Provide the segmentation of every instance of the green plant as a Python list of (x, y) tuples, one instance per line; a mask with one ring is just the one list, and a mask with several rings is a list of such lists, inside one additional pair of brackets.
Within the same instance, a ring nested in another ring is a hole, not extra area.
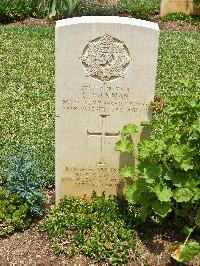
[(157, 0), (152, 0), (148, 1), (144, 0), (121, 0), (119, 3), (119, 9), (121, 13), (127, 13), (134, 17), (141, 19), (149, 19), (151, 15), (152, 15), (159, 12), (159, 1)]
[(39, 17), (45, 17), (48, 15), (50, 7), (50, 1), (48, 0), (1, 0), (0, 9), (0, 21), (5, 21), (15, 19), (23, 19), (30, 16)]
[(80, 1), (81, 0), (51, 0), (50, 3), (50, 10), (49, 17), (71, 17), (75, 9), (78, 5)]
[(191, 228), (185, 227), (184, 229), (184, 233), (187, 235), (186, 240), (182, 243), (176, 242), (171, 245), (171, 249), (172, 251), (171, 255), (176, 261), (185, 263), (190, 262), (193, 258), (195, 256), (200, 252), (200, 245), (197, 241), (193, 241), (189, 240), (190, 235), (192, 234), (195, 228)]
[(29, 4), (28, 6), (28, 1), (22, 0), (13, 0), (15, 1), (7, 0), (1, 0), (0, 9), (0, 21), (5, 20), (8, 18), (15, 19), (23, 18), (28, 16), (30, 13)]
[(45, 181), (41, 178), (42, 174), (35, 164), (29, 151), (23, 150), (25, 149), (20, 149), (16, 155), (11, 157), (9, 166), (8, 170), (8, 176), (6, 186), (8, 191), (8, 195), (16, 194), (20, 196), (27, 204), (29, 212), (32, 216), (42, 215), (44, 211), (43, 205), (45, 200), (45, 198), (41, 191)]
[(8, 196), (5, 191), (1, 190), (0, 191), (0, 236), (4, 236), (11, 233), (16, 230), (20, 230), (24, 229), (28, 226), (30, 225), (30, 221), (31, 221), (28, 216), (29, 209), (27, 204), (24, 201), (21, 196), (13, 194)]
[(180, 12), (175, 12), (167, 14), (162, 17), (161, 16), (161, 21), (166, 22), (172, 21), (172, 22), (176, 21), (174, 22), (181, 22), (181, 23), (183, 22), (193, 24), (199, 24), (200, 22), (200, 17), (198, 16), (194, 16), (188, 15), (184, 13)]
[(193, 0), (193, 2), (194, 6), (199, 7), (200, 7), (200, 0)]
[(90, 2), (83, 2), (85, 1), (81, 2), (80, 3), (74, 11), (73, 15), (76, 16), (110, 16), (117, 15), (119, 11), (118, 6), (114, 5), (115, 6), (111, 5), (106, 6), (104, 5)]
[(176, 22), (185, 22), (190, 23), (192, 22), (192, 18), (191, 16), (181, 12), (171, 12), (173, 13), (169, 13), (163, 16), (161, 19), (163, 22), (175, 21)]
[(50, 11), (50, 0), (28, 0), (28, 3), (30, 11), (30, 16), (39, 17), (39, 18), (43, 18), (47, 17)]
[(129, 256), (129, 252), (135, 245), (133, 234), (134, 223), (133, 214), (125, 201), (122, 201), (116, 198), (114, 200), (110, 198), (106, 200), (104, 196), (100, 197), (93, 196), (91, 203), (84, 199), (77, 199), (69, 197), (65, 197), (60, 203), (58, 207), (52, 211), (48, 218), (40, 224), (41, 230), (47, 232), (50, 236), (53, 242), (52, 247), (57, 254), (64, 252), (71, 256), (79, 252), (87, 255), (96, 261), (103, 260), (112, 265), (124, 265)]
[[(134, 167), (125, 167), (120, 170), (120, 173), (123, 177), (132, 179), (132, 183), (127, 186), (125, 190), (126, 197), (129, 202), (140, 207), (140, 217), (143, 221), (148, 217), (154, 215), (163, 218), (173, 211), (175, 215), (176, 220), (181, 217), (193, 227), (199, 218), (198, 214), (200, 206), (200, 162), (200, 99), (199, 90), (195, 91), (191, 90), (185, 94), (172, 98), (166, 102), (163, 110), (159, 110), (159, 113), (154, 115), (152, 121), (148, 123), (143, 123), (143, 126), (150, 128), (152, 133), (150, 138), (140, 141), (138, 145), (138, 166)], [(121, 132), (121, 138), (116, 144), (116, 150), (122, 152), (127, 152), (135, 155), (133, 144), (130, 137), (138, 131), (135, 125), (126, 125)], [(190, 86), (190, 82), (183, 81), (181, 86)]]

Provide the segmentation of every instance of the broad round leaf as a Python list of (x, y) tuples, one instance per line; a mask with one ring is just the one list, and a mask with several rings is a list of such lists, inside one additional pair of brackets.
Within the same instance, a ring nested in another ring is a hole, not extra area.
[(174, 199), (178, 202), (186, 202), (191, 201), (189, 200), (193, 197), (193, 193), (194, 194), (192, 190), (188, 188), (179, 188), (175, 190), (173, 194)]
[(121, 135), (122, 137), (126, 137), (131, 136), (137, 133), (138, 131), (137, 126), (134, 124), (129, 124), (125, 126), (124, 126), (122, 130), (121, 131)]
[(166, 217), (169, 212), (171, 212), (172, 208), (171, 210), (171, 204), (168, 202), (160, 202), (159, 200), (155, 200), (152, 206), (152, 207), (155, 213), (162, 217)]

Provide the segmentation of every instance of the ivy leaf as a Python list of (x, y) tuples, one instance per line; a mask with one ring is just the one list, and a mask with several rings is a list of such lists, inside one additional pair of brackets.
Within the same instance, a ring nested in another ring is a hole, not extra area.
[(170, 199), (173, 195), (172, 190), (166, 186), (164, 187), (163, 188), (158, 185), (159, 186), (156, 186), (153, 190), (156, 194), (158, 198), (161, 202), (166, 202), (170, 201)]
[(115, 150), (121, 152), (125, 152), (132, 153), (134, 151), (134, 147), (133, 143), (128, 140), (124, 139), (120, 139), (115, 145)]
[(162, 217), (162, 218), (167, 216), (168, 213), (171, 212), (172, 208), (171, 210), (171, 204), (168, 202), (160, 202), (159, 200), (155, 200), (157, 201), (154, 201), (152, 205), (152, 209), (153, 209), (155, 213)]
[(138, 131), (137, 126), (134, 124), (129, 124), (125, 126), (124, 126), (122, 130), (121, 129), (121, 134), (122, 138), (124, 137), (128, 137), (133, 135), (137, 133)]
[(134, 175), (134, 171), (135, 172), (133, 167), (129, 167), (125, 166), (126, 167), (121, 168), (119, 172), (121, 174), (119, 175), (125, 178), (130, 177), (132, 177)]
[(174, 191), (173, 195), (174, 199), (178, 202), (186, 202), (190, 201), (190, 200), (193, 196), (193, 191), (191, 189), (187, 188), (178, 188)]

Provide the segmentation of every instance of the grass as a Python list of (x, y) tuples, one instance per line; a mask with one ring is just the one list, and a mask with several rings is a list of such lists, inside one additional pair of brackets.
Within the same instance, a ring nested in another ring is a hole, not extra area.
[(182, 93), (182, 88), (180, 85), (180, 80), (192, 79), (200, 83), (200, 62), (199, 58), (200, 40), (200, 36), (199, 32), (171, 31), (162, 31), (161, 33), (159, 54), (158, 63), (157, 79), (156, 88), (158, 94), (164, 97), (170, 97), (174, 95)]
[[(0, 103), (1, 108), (0, 119), (0, 130), (1, 134), (0, 143), (0, 175), (5, 176), (4, 170), (7, 168), (7, 159), (16, 152), (18, 146), (22, 145), (32, 150), (35, 155), (37, 163), (45, 174), (48, 181), (52, 184), (54, 183), (54, 77), (54, 31), (52, 27), (36, 26), (1, 26), (0, 31)], [(194, 79), (200, 82), (200, 62), (199, 58), (200, 42), (200, 34), (196, 32), (161, 31), (156, 88), (158, 94), (164, 97), (170, 97), (181, 92), (181, 88), (179, 84), (179, 80), (186, 79)]]
[(0, 156), (0, 175), (4, 175), (3, 171), (6, 167), (8, 157), (16, 152), (17, 146), (22, 145), (30, 148), (34, 153), (38, 164), (48, 177), (48, 180), (53, 183), (54, 171), (54, 33), (52, 28), (44, 27), (2, 26), (0, 30), (0, 58), (1, 62), (0, 73), (0, 104), (1, 108), (0, 119), (0, 130), (1, 134), (0, 145), (1, 149)]

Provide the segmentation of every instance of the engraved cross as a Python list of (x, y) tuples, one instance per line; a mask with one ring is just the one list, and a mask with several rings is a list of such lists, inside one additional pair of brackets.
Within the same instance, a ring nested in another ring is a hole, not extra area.
[(101, 158), (99, 164), (100, 165), (104, 166), (105, 164), (106, 166), (105, 159), (105, 143), (106, 137), (117, 137), (119, 136), (119, 132), (117, 133), (110, 133), (106, 132), (106, 117), (110, 115), (100, 115), (102, 119), (102, 128), (101, 132), (91, 132), (87, 131), (88, 138), (90, 136), (101, 136)]

